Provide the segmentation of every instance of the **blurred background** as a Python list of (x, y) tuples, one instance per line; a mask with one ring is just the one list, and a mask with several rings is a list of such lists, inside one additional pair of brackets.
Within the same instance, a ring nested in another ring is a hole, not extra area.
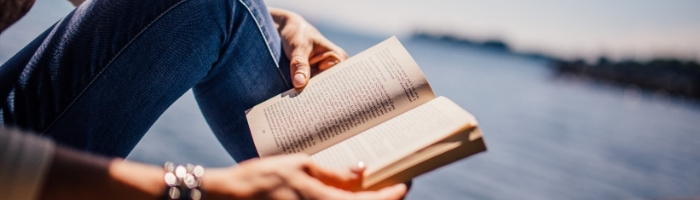
[[(489, 149), (485, 152), (457, 162), (416, 178), (407, 199), (687, 199), (700, 197), (700, 65), (700, 0), (634, 1), (630, 0), (550, 1), (530, 0), (514, 1), (409, 1), (267, 0), (267, 4), (298, 12), (313, 24), (327, 37), (352, 55), (396, 34), (423, 70), (437, 95), (449, 97), (477, 117)], [(165, 161), (201, 163), (210, 167), (226, 166), (236, 163), (227, 154), (210, 131), (197, 106), (192, 93), (188, 92), (160, 117), (127, 159), (161, 165)], [(27, 16), (0, 35), (0, 64), (4, 62), (40, 33), (73, 9), (68, 1), (38, 0)]]

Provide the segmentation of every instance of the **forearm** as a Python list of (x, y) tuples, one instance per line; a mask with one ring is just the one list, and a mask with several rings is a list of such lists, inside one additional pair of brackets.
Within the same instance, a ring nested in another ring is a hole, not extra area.
[(164, 174), (163, 170), (158, 167), (136, 163), (119, 159), (109, 159), (58, 147), (55, 151), (41, 195), (41, 199), (154, 199), (158, 198), (165, 187), (165, 184), (162, 178)]

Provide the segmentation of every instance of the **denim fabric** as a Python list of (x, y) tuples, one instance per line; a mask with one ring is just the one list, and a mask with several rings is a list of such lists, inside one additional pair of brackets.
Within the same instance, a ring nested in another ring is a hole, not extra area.
[(212, 130), (234, 160), (240, 161), (257, 156), (245, 117), (245, 110), (273, 96), (290, 89), (288, 61), (282, 51), (279, 36), (263, 2), (250, 0), (168, 0), (152, 1), (130, 0), (96, 0), (86, 2), (37, 38), (0, 68), (0, 89), (2, 120), (4, 125), (22, 128), (43, 134), (62, 144), (101, 155), (125, 157), (162, 113), (187, 90), (193, 89), (200, 108)]

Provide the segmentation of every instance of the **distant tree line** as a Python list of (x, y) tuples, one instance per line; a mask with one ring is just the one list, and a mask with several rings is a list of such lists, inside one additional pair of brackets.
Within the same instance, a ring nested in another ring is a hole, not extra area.
[(554, 61), (554, 70), (557, 75), (568, 74), (572, 74), (619, 85), (635, 85), (643, 89), (654, 91), (666, 91), (669, 95), (678, 96), (683, 96), (691, 99), (700, 100), (700, 65), (694, 61), (683, 61), (672, 59), (661, 59), (644, 62), (631, 61), (611, 62), (602, 57), (596, 64), (588, 64), (583, 61)]
[(582, 60), (568, 61), (557, 59), (551, 56), (538, 53), (525, 53), (512, 51), (506, 43), (497, 39), (481, 41), (450, 35), (443, 35), (424, 32), (416, 32), (413, 36), (414, 39), (421, 39), (432, 40), (457, 45), (462, 45), (499, 51), (509, 54), (526, 57), (551, 60), (553, 64), (552, 68), (556, 76), (567, 74), (573, 75), (612, 84), (624, 86), (635, 85), (644, 90), (657, 91), (664, 91), (670, 95), (675, 96), (681, 96), (700, 101), (700, 65), (695, 61), (685, 61), (674, 59), (658, 59), (646, 62), (635, 61), (631, 60), (626, 61), (612, 62), (605, 58), (601, 58), (595, 63), (591, 64)]

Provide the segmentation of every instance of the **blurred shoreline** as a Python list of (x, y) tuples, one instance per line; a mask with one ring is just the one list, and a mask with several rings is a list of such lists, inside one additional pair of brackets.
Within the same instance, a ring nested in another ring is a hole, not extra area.
[(441, 42), (480, 48), (487, 50), (497, 51), (518, 56), (550, 60), (551, 69), (555, 78), (570, 79), (574, 77), (578, 79), (589, 80), (612, 85), (636, 88), (664, 95), (677, 96), (700, 101), (700, 66), (697, 61), (672, 58), (656, 58), (646, 61), (639, 61), (630, 59), (619, 61), (613, 61), (605, 57), (599, 57), (595, 63), (588, 62), (582, 58), (570, 60), (562, 59), (555, 56), (536, 52), (517, 52), (512, 49), (507, 42), (495, 39), (487, 40), (480, 40), (449, 35), (443, 35), (421, 32), (417, 32), (411, 37), (417, 39), (432, 40), (436, 42)]
[(284, 8), (297, 12), (311, 22), (329, 24), (366, 34), (409, 36), (416, 31), (423, 31), (437, 35), (441, 34), (473, 39), (477, 41), (498, 40), (505, 41), (514, 52), (539, 52), (565, 60), (582, 59), (594, 64), (601, 56), (613, 61), (634, 60), (644, 62), (659, 58), (673, 58), (700, 62), (700, 11), (700, 1), (684, 0), (654, 1), (595, 0), (589, 1), (503, 1), (447, 0), (425, 1), (379, 1), (301, 0), (297, 1), (265, 0), (269, 6)]
[(654, 92), (660, 95), (678, 96), (697, 101), (700, 101), (700, 65), (694, 61), (686, 61), (675, 59), (655, 59), (651, 61), (644, 62), (632, 61), (611, 62), (605, 58), (600, 58), (598, 62), (594, 64), (589, 64), (581, 60), (571, 61), (564, 61), (558, 60), (553, 63), (553, 69), (556, 76), (563, 77), (572, 75), (592, 79), (601, 82), (625, 87), (637, 88)]

